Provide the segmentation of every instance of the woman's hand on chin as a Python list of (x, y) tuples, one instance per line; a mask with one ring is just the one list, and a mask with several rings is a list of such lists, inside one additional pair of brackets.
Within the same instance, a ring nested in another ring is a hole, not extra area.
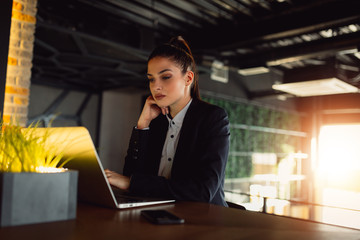
[(162, 107), (161, 110), (163, 115), (169, 114), (169, 107)]
[(143, 109), (138, 121), (137, 126), (138, 129), (141, 129), (149, 127), (151, 121), (157, 117), (160, 113), (162, 113), (166, 112), (165, 108), (164, 110), (157, 105), (156, 102), (152, 96), (149, 96), (146, 101), (144, 105)]

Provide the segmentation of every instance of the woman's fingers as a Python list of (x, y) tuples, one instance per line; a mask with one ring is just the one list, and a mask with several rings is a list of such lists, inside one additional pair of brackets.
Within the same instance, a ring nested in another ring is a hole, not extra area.
[(168, 107), (163, 107), (162, 109), (161, 107), (162, 114), (165, 115), (169, 113)]
[(105, 174), (107, 178), (111, 177), (111, 176), (113, 172), (107, 169), (103, 170), (105, 171)]
[(147, 101), (146, 99), (147, 104), (151, 105), (156, 104), (156, 103), (153, 97), (150, 95), (147, 99)]
[(159, 107), (153, 97), (150, 95), (147, 99), (144, 106), (141, 114), (138, 121), (137, 126), (138, 129), (143, 129), (149, 127), (151, 121), (157, 117), (158, 115), (162, 113), (164, 115), (169, 114), (169, 107)]
[(121, 189), (126, 190), (129, 188), (130, 182), (130, 178), (127, 177), (112, 171), (111, 171), (107, 169), (105, 170), (105, 174), (108, 180), (111, 185)]

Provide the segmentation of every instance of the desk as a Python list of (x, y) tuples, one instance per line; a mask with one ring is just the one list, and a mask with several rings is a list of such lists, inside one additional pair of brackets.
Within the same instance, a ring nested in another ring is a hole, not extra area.
[[(148, 207), (137, 208), (126, 210), (116, 210), (84, 204), (78, 204), (77, 219), (73, 220), (13, 227), (0, 228), (0, 240), (8, 240), (33, 240), (49, 239), (53, 240), (62, 239), (118, 239), (123, 240), (154, 239), (159, 240), (164, 239), (169, 240), (184, 239), (189, 240), (198, 239), (205, 240), (250, 239), (254, 240), (275, 239), (297, 240), (324, 239), (329, 240), (360, 239), (360, 230), (356, 230), (305, 221), (260, 213), (229, 208), (202, 203), (184, 202)], [(153, 225), (140, 216), (140, 211), (144, 209), (165, 209), (185, 219), (185, 224), (179, 225)]]

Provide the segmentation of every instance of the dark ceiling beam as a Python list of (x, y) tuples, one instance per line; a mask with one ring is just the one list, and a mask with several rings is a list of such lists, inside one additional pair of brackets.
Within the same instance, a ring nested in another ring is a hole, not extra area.
[(89, 84), (83, 85), (71, 83), (66, 82), (61, 79), (56, 78), (39, 76), (39, 77), (34, 76), (31, 80), (32, 84), (44, 85), (45, 86), (57, 88), (69, 89), (77, 91), (84, 92), (98, 93), (102, 91), (101, 87), (97, 86), (93, 86)]
[(267, 63), (271, 61), (278, 61), (278, 63), (274, 62), (275, 63), (269, 65), (278, 65), (284, 62), (296, 61), (309, 58), (318, 57), (324, 55), (335, 55), (339, 51), (347, 50), (352, 49), (356, 49), (360, 42), (360, 32), (357, 32), (345, 35), (308, 42), (301, 44), (284, 47), (268, 50), (261, 50), (254, 53), (239, 56), (227, 57), (223, 59), (228, 61), (229, 66), (240, 68), (254, 67), (259, 66), (263, 66)]
[[(61, 53), (60, 52), (56, 53), (54, 52), (52, 56), (47, 57), (41, 56), (35, 54), (33, 58), (34, 63), (33, 68), (38, 70), (40, 72), (45, 69), (53, 69), (56, 75), (59, 70), (61, 71), (65, 71), (71, 73), (76, 73), (79, 71), (78, 70), (64, 66), (61, 63), (58, 59)], [(35, 42), (35, 46), (38, 45), (42, 47), (47, 45), (42, 45), (43, 41), (36, 39)], [(46, 62), (45, 66), (41, 63), (43, 63)]]
[(128, 87), (132, 86), (133, 87), (145, 88), (148, 87), (148, 82), (144, 78), (130, 77), (124, 77), (120, 79), (111, 78), (107, 79), (102, 78), (85, 78), (87, 79), (79, 78), (71, 78), (55, 76), (40, 76), (32, 78), (32, 83), (37, 84), (45, 85), (51, 87), (61, 88), (74, 90), (78, 91), (87, 92), (97, 93), (105, 90), (114, 89), (127, 86)]
[(269, 2), (265, 1), (255, 1), (255, 4), (260, 7), (270, 12), (271, 11), (271, 7)]
[[(231, 49), (254, 43), (258, 43), (265, 40), (277, 39), (282, 37), (293, 36), (300, 32), (305, 32), (329, 28), (337, 24), (355, 23), (360, 17), (360, 1), (356, 0), (343, 1), (337, 0), (322, 0), (317, 1), (309, 1), (305, 4), (294, 4), (290, 9), (277, 12), (264, 13), (256, 18), (245, 20), (241, 18), (238, 22), (236, 15), (232, 21), (222, 21), (220, 26), (216, 28), (205, 28), (197, 32), (192, 36), (193, 48), (202, 49), (211, 49), (224, 50)], [(211, 39), (211, 41), (204, 41), (204, 39)], [(316, 29), (311, 27), (316, 25)]]
[[(254, 67), (267, 64), (277, 69), (285, 69), (284, 65), (276, 67), (280, 62), (289, 62), (288, 66), (303, 69), (313, 64), (301, 59), (318, 60), (319, 55), (325, 63), (341, 51), (355, 48), (360, 42), (359, 33), (340, 35), (322, 39), (321, 30), (332, 29), (354, 23), (360, 23), (360, 0), (289, 0), (284, 3), (274, 0), (107, 0), (40, 0), (40, 17), (38, 23), (38, 30), (40, 40), (39, 55), (34, 57), (34, 81), (40, 82), (47, 79), (47, 84), (92, 91), (132, 86), (146, 89), (147, 83), (142, 73), (146, 71), (146, 63), (149, 52), (131, 46), (140, 46), (137, 40), (142, 33), (144, 41), (150, 42), (147, 34), (151, 32), (152, 44), (159, 42), (175, 34), (184, 34), (185, 39), (188, 40), (195, 54), (207, 53), (214, 58), (218, 57), (234, 70), (239, 68)], [(267, 92), (253, 92), (249, 90), (246, 95), (250, 99), (275, 93), (272, 89)], [(296, 40), (295, 36), (301, 38), (302, 34), (311, 34), (309, 42)], [(59, 38), (48, 37), (52, 33)], [(241, 48), (251, 49), (248, 53)], [(154, 46), (147, 45), (149, 50)], [(200, 67), (200, 71), (208, 70)], [(47, 46), (50, 41), (53, 46)], [(46, 31), (50, 27), (53, 31)], [(144, 66), (139, 65), (144, 61)]]
[(153, 14), (157, 12), (163, 15), (167, 18), (169, 18), (176, 22), (190, 26), (200, 28), (203, 26), (200, 23), (190, 16), (185, 12), (171, 5), (157, 1), (149, 0), (132, 0), (141, 6), (145, 6), (147, 9), (151, 10)]
[(101, 43), (120, 50), (137, 57), (138, 58), (142, 60), (147, 61), (147, 58), (149, 54), (149, 52), (144, 50), (139, 50), (141, 49), (131, 47), (125, 44), (120, 43), (107, 40), (103, 38), (98, 37), (84, 33), (76, 31), (75, 31), (61, 27), (49, 24), (47, 23), (39, 22), (37, 23), (38, 27), (41, 27), (55, 30), (62, 33), (71, 35), (76, 34), (78, 37), (87, 39)]
[(228, 13), (233, 14), (237, 12), (237, 10), (233, 7), (224, 1), (222, 0), (212, 0), (213, 4), (217, 6), (219, 8), (226, 12), (230, 12)]
[(94, 7), (107, 13), (109, 13), (115, 16), (125, 20), (129, 23), (135, 24), (136, 26), (140, 26), (158, 31), (162, 31), (164, 32), (169, 28), (161, 24), (156, 24), (155, 20), (145, 18), (143, 17), (123, 9), (117, 8), (115, 8), (112, 4), (104, 3), (106, 2), (101, 2), (82, 0), (78, 0), (81, 2), (87, 5)]
[(212, 25), (217, 25), (217, 23), (215, 19), (214, 18), (207, 15), (202, 12), (192, 4), (186, 1), (182, 0), (164, 0), (162, 1), (167, 3), (167, 4), (177, 8), (180, 9), (185, 12), (187, 16), (191, 16), (196, 17), (197, 20), (199, 21), (206, 22)]
[[(141, 78), (142, 76), (144, 79), (144, 75), (134, 71), (126, 69), (126, 66), (125, 66), (119, 62), (118, 61), (116, 67), (112, 68), (106, 67), (99, 67), (100, 64), (93, 63), (91, 64), (79, 61), (72, 62), (63, 60), (62, 63), (63, 68), (72, 69), (75, 71), (73, 72), (78, 72), (80, 73), (77, 69), (79, 67), (86, 68), (89, 70), (83, 70), (80, 72), (83, 74), (97, 70), (95, 71), (101, 70), (105, 73), (106, 72), (113, 72), (114, 74), (118, 73), (122, 73), (133, 76)], [(67, 56), (68, 58), (72, 55), (68, 54)], [(93, 59), (97, 59), (95, 56)]]
[(244, 48), (253, 46), (257, 44), (263, 43), (265, 41), (275, 41), (280, 39), (289, 38), (301, 35), (320, 31), (326, 29), (334, 28), (342, 26), (346, 26), (351, 24), (360, 22), (360, 15), (358, 16), (354, 16), (341, 19), (337, 19), (332, 21), (309, 25), (310, 26), (305, 26), (300, 28), (296, 28), (281, 32), (276, 32), (262, 36), (258, 38), (238, 42), (218, 48), (219, 51), (224, 51), (233, 50), (239, 48)]
[(73, 32), (72, 37), (78, 48), (82, 54), (82, 55), (86, 55), (85, 56), (89, 54), (88, 50), (85, 45), (81, 38), (75, 33), (74, 34)]
[(221, 1), (225, 3), (236, 11), (248, 16), (252, 16), (251, 9), (238, 2), (234, 0), (223, 0)]
[(198, 6), (200, 9), (200, 10), (209, 15), (218, 18), (223, 18), (228, 20), (232, 20), (233, 18), (233, 17), (228, 11), (221, 9), (220, 9), (210, 2), (212, 2), (213, 1), (199, 0), (192, 0), (193, 4)]
[(40, 46), (48, 51), (53, 53), (53, 55), (58, 54), (59, 54), (59, 50), (49, 44), (45, 42), (40, 39), (38, 38), (40, 37), (36, 37), (35, 40), (35, 44)]
[[(37, 37), (35, 42), (38, 46), (47, 49), (51, 54), (47, 57), (34, 55), (34, 73), (32, 79), (34, 83), (56, 87), (65, 88), (88, 92), (96, 92), (104, 88), (109, 89), (111, 88), (124, 87), (124, 84), (130, 84), (142, 87), (145, 78), (144, 75), (128, 67), (128, 65), (134, 63), (134, 61), (129, 61), (125, 64), (121, 59), (117, 59), (113, 57), (108, 57), (91, 54), (84, 43), (85, 40), (91, 40), (105, 46), (120, 50), (127, 54), (132, 55), (145, 65), (147, 60), (148, 52), (143, 50), (135, 49), (125, 44), (117, 43), (87, 34), (71, 30), (41, 22), (37, 23), (39, 28), (51, 29), (64, 34), (71, 36), (75, 41), (76, 46), (81, 50), (78, 54), (76, 53), (59, 52), (56, 47), (48, 44)], [(97, 77), (90, 71), (103, 71), (105, 76)], [(101, 65), (101, 62), (112, 65), (108, 67), (95, 67)], [(125, 76), (118, 74), (124, 74), (131, 77), (132, 81), (127, 81)], [(113, 77), (105, 75), (111, 71), (114, 73)], [(141, 83), (136, 83), (133, 79), (138, 79)], [(41, 63), (53, 63), (51, 65)]]
[[(139, 18), (139, 17), (143, 18), (148, 21), (153, 23), (155, 27), (160, 24), (165, 26), (170, 29), (173, 29), (182, 30), (182, 26), (176, 22), (174, 21), (170, 21), (170, 19), (156, 12), (152, 9), (148, 9), (143, 7), (137, 3), (133, 1), (121, 0), (105, 0), (108, 2), (121, 9), (123, 9), (129, 14), (127, 15), (132, 14), (132, 15), (128, 20), (132, 21), (135, 17)], [(133, 15), (135, 14), (136, 16)]]

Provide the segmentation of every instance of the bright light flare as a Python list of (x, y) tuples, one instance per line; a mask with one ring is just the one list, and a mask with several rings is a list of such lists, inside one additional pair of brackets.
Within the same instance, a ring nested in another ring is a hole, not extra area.
[(67, 171), (69, 169), (63, 168), (57, 168), (49, 167), (45, 167), (39, 166), (41, 167), (36, 167), (36, 172), (41, 173), (58, 173)]
[(327, 178), (327, 180), (336, 181), (341, 181), (346, 179), (353, 173), (360, 170), (360, 149), (359, 145), (360, 139), (360, 125), (333, 125), (329, 126), (323, 126), (321, 129), (319, 139), (319, 165), (318, 172), (322, 178)]
[(319, 139), (319, 167), (316, 172), (322, 182), (320, 187), (317, 192), (320, 202), (325, 205), (334, 207), (323, 207), (320, 214), (322, 222), (356, 228), (360, 228), (359, 220), (360, 216), (358, 211), (360, 199), (359, 177), (360, 169), (360, 149), (359, 145), (360, 139), (360, 125), (333, 125), (331, 126), (325, 126), (321, 128)]

